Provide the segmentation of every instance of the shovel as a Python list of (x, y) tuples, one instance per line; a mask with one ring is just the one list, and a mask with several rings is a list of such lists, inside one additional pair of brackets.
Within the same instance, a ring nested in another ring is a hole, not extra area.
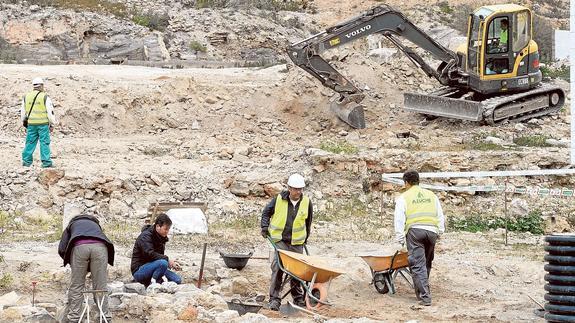
[(290, 301), (289, 300), (286, 304), (282, 304), (280, 307), (279, 311), (284, 315), (289, 316), (294, 316), (302, 312), (309, 315), (316, 317), (316, 316), (322, 319), (326, 318), (314, 312), (301, 307), (294, 304)]

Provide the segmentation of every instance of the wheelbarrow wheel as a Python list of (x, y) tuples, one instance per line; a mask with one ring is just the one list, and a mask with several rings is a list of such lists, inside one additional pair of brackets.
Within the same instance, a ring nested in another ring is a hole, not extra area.
[[(315, 308), (319, 303), (315, 300), (307, 295), (306, 296), (309, 305), (311, 308)], [(314, 288), (311, 293), (315, 298), (320, 299), (321, 299), (321, 293), (319, 289), (315, 288)]]
[(380, 273), (378, 274), (376, 274), (374, 278), (374, 286), (378, 293), (379, 292), (381, 294), (386, 294), (389, 292), (389, 288), (385, 281), (385, 277), (384, 274)]

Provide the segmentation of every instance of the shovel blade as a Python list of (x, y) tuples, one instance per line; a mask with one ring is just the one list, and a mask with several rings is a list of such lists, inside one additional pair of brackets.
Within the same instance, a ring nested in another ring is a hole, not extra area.
[(282, 304), (279, 309), (279, 312), (287, 316), (294, 316), (299, 314), (299, 310), (294, 307), (291, 302), (287, 302), (286, 304)]

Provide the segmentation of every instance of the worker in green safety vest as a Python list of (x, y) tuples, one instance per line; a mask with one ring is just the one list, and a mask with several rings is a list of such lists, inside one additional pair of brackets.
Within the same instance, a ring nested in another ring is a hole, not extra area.
[(439, 237), (444, 231), (444, 216), (438, 197), (432, 192), (419, 186), (419, 175), (414, 169), (404, 173), (403, 178), (405, 185), (405, 190), (396, 200), (394, 216), (394, 223), (397, 242), (403, 245), (407, 242), (408, 258), (412, 274), (416, 295), (421, 305), (427, 306), (431, 305), (431, 294), (429, 286), (429, 276), (433, 262), (435, 244)]
[(507, 19), (502, 19), (500, 25), (501, 30), (499, 36), (499, 46), (503, 51), (507, 51), (508, 43), (508, 31), (509, 23)]
[(42, 162), (42, 167), (53, 167), (50, 149), (50, 135), (56, 122), (56, 118), (54, 112), (53, 103), (44, 90), (44, 80), (41, 78), (34, 78), (32, 82), (33, 86), (33, 90), (27, 93), (22, 99), (21, 112), (21, 120), (26, 128), (26, 140), (24, 149), (22, 153), (22, 165), (28, 167), (32, 165), (34, 152), (39, 141), (40, 144), (40, 158)]
[[(270, 238), (276, 245), (278, 249), (286, 250), (299, 253), (303, 253), (304, 246), (310, 234), (313, 212), (312, 204), (308, 196), (303, 194), (303, 190), (305, 186), (305, 181), (303, 176), (299, 174), (292, 174), (288, 180), (288, 191), (283, 191), (271, 200), (263, 210), (261, 222), (261, 233), (264, 238)], [(283, 273), (280, 269), (276, 258), (271, 264), (272, 274), (270, 288), (270, 298), (269, 307), (271, 310), (278, 311), (281, 304), (281, 293)], [(291, 283), (291, 294), (296, 305), (305, 307), (303, 291), (297, 282), (292, 280)]]

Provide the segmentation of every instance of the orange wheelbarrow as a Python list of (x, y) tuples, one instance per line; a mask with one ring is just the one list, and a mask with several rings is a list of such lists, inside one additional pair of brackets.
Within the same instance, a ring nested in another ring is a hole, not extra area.
[[(305, 247), (306, 255), (279, 249), (278, 249), (274, 242), (268, 236), (268, 239), (274, 248), (276, 257), (280, 269), (285, 275), (281, 288), (283, 288), (288, 283), (290, 279), (297, 281), (304, 291), (306, 304), (307, 309), (317, 309), (323, 305), (331, 305), (327, 300), (327, 294), (331, 280), (344, 273), (340, 270), (330, 267), (325, 258), (311, 256)], [(280, 298), (284, 299), (291, 292), (291, 288)]]
[(411, 272), (409, 268), (408, 256), (408, 252), (400, 252), (399, 250), (390, 256), (359, 256), (369, 265), (372, 275), (372, 283), (377, 291), (382, 294), (388, 293), (395, 294), (396, 289), (395, 286), (395, 279), (398, 274), (403, 277), (413, 289), (413, 284), (411, 279)]

